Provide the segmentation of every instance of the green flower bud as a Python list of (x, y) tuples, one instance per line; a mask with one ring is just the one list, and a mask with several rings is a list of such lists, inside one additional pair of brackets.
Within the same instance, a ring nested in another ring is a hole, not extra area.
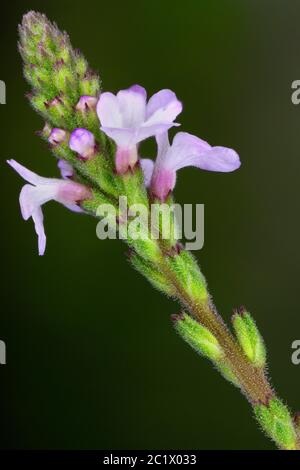
[(260, 333), (254, 321), (249, 313), (241, 309), (241, 311), (234, 314), (232, 320), (233, 325), (238, 341), (244, 352), (250, 361), (257, 367), (264, 368), (266, 361), (266, 351), (264, 343)]
[(81, 95), (98, 96), (100, 92), (100, 84), (99, 79), (97, 76), (90, 72), (88, 72), (83, 79), (80, 80), (79, 87), (79, 96)]
[(297, 444), (297, 436), (294, 427), (292, 418), (287, 407), (277, 398), (271, 398), (267, 404), (263, 404), (255, 405), (254, 410), (258, 421), (262, 427), (282, 449), (291, 450), (295, 449)]
[(168, 261), (171, 268), (175, 273), (177, 277), (181, 282), (184, 289), (188, 292), (195, 302), (207, 303), (208, 299), (208, 293), (206, 285), (206, 281), (197, 264), (197, 263), (191, 253), (185, 250), (181, 250), (179, 253), (169, 257)]
[(195, 320), (185, 313), (180, 315), (176, 315), (172, 317), (175, 327), (177, 331), (188, 344), (197, 352), (201, 355), (209, 359), (214, 362), (222, 360), (223, 356), (223, 352), (221, 347), (218, 341), (215, 337), (210, 331)]

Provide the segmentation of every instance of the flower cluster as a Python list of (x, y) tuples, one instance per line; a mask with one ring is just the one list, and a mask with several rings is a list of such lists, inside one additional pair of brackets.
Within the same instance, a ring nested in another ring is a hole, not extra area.
[(97, 112), (101, 125), (101, 130), (107, 135), (114, 140), (117, 145), (116, 158), (116, 168), (119, 173), (123, 173), (136, 164), (138, 159), (138, 153), (137, 144), (149, 137), (156, 137), (158, 148), (158, 152), (155, 164), (151, 159), (142, 159), (141, 164), (145, 178), (145, 184), (150, 187), (151, 195), (163, 201), (174, 188), (176, 181), (176, 170), (189, 166), (194, 166), (204, 170), (224, 172), (230, 172), (236, 170), (240, 165), (239, 155), (233, 150), (223, 147), (212, 147), (206, 142), (190, 134), (181, 132), (176, 135), (171, 146), (168, 139), (168, 130), (173, 126), (179, 126), (174, 121), (182, 109), (182, 104), (171, 90), (162, 90), (151, 97), (147, 104), (147, 97), (146, 90), (140, 86), (136, 85), (126, 90), (122, 90), (116, 95), (106, 92), (101, 95), (97, 105)]
[[(147, 101), (146, 90), (137, 84), (128, 89), (119, 91), (116, 95), (106, 92), (101, 94), (99, 100), (91, 96), (81, 96), (75, 108), (77, 112), (86, 112), (96, 108), (101, 131), (116, 143), (115, 160), (115, 168), (117, 173), (121, 175), (133, 170), (139, 161), (138, 144), (149, 137), (156, 137), (158, 149), (156, 161), (140, 158), (140, 164), (143, 171), (145, 184), (149, 189), (151, 196), (163, 202), (175, 187), (177, 170), (189, 166), (194, 166), (207, 171), (231, 172), (240, 166), (239, 156), (234, 150), (223, 147), (213, 147), (203, 140), (185, 132), (176, 133), (171, 146), (168, 137), (168, 131), (171, 127), (180, 125), (174, 121), (182, 109), (182, 105), (172, 90), (164, 89), (155, 94)], [(82, 211), (79, 204), (90, 197), (91, 193), (88, 187), (71, 180), (73, 175), (73, 166), (61, 159), (58, 164), (63, 179), (49, 179), (38, 176), (13, 160), (7, 162), (29, 183), (23, 187), (20, 196), (21, 211), (25, 220), (32, 216), (39, 239), (39, 253), (44, 254), (46, 238), (44, 231), (41, 207), (44, 203), (52, 199), (61, 203), (71, 210)], [(84, 128), (76, 128), (70, 133), (60, 128), (53, 128), (48, 137), (49, 143), (54, 146), (64, 143), (83, 161), (91, 160), (97, 153), (95, 137), (92, 132)]]

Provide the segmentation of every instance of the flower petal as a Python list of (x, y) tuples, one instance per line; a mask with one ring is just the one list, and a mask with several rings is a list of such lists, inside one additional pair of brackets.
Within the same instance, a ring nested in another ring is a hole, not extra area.
[(174, 138), (172, 145), (164, 159), (164, 167), (175, 171), (188, 166), (194, 166), (205, 170), (212, 171), (228, 172), (233, 171), (240, 166), (240, 162), (238, 154), (234, 150), (223, 147), (212, 147), (205, 141), (197, 137), (187, 133), (182, 132), (177, 134)]
[(224, 147), (216, 146), (211, 149), (209, 154), (200, 159), (196, 166), (202, 169), (210, 171), (223, 172), (230, 172), (234, 171), (240, 167), (241, 163), (238, 154), (232, 149)]
[(12, 159), (11, 160), (7, 160), (7, 163), (24, 179), (30, 183), (35, 185), (38, 184), (45, 184), (45, 180), (49, 180), (46, 178), (44, 178), (29, 170), (27, 168), (20, 164), (16, 161)]
[(168, 154), (170, 147), (168, 132), (165, 132), (160, 134), (156, 135), (156, 140), (158, 149), (157, 154), (157, 156), (155, 164), (155, 169), (157, 170), (163, 163)]
[(144, 182), (146, 187), (148, 187), (150, 184), (152, 177), (154, 167), (154, 163), (153, 160), (144, 158), (145, 159), (140, 159), (140, 163), (144, 176)]
[(119, 108), (122, 115), (122, 127), (127, 128), (136, 128), (140, 126), (144, 121), (146, 117), (146, 90), (138, 85), (135, 85), (126, 90), (122, 90), (118, 92), (117, 97), (119, 104)]
[(137, 131), (134, 129), (126, 129), (122, 128), (106, 127), (104, 126), (100, 128), (106, 135), (115, 141), (118, 146), (122, 147), (129, 148), (136, 144), (137, 142)]
[(99, 100), (97, 104), (97, 111), (98, 117), (102, 126), (106, 127), (119, 128), (123, 127), (122, 115), (120, 110), (119, 101), (115, 95), (109, 92), (101, 93)]
[(182, 104), (177, 98), (174, 92), (168, 89), (164, 89), (153, 95), (150, 99), (147, 105), (147, 118), (146, 125), (151, 125), (157, 123), (172, 123), (177, 116), (182, 110)]
[(45, 203), (50, 200), (55, 198), (55, 195), (57, 190), (56, 186), (52, 185), (40, 185), (37, 187), (27, 184), (22, 187), (19, 199), (22, 216), (26, 221), (34, 213), (37, 208)]
[(43, 220), (43, 215), (42, 211), (40, 207), (39, 207), (35, 209), (35, 210), (32, 214), (33, 222), (34, 220), (35, 230), (38, 236), (38, 246), (39, 254), (40, 256), (44, 255), (46, 244), (46, 237), (44, 229)]
[(146, 124), (140, 127), (135, 137), (136, 144), (150, 137), (155, 136), (166, 133), (171, 127), (175, 125), (174, 123), (157, 123), (150, 125)]
[(84, 213), (84, 211), (79, 205), (75, 204), (68, 204), (64, 203), (63, 205), (68, 209), (72, 211), (72, 212), (79, 213)]

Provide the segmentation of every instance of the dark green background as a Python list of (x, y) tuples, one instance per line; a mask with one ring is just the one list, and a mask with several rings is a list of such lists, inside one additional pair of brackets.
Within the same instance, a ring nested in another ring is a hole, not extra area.
[(21, 221), (17, 197), (23, 181), (4, 163), (7, 158), (14, 158), (42, 175), (56, 176), (55, 160), (35, 133), (44, 124), (28, 105), (24, 95), (28, 88), (23, 79), (21, 61), (16, 49), (18, 21), (29, 8), (42, 11), (69, 32), (74, 47), (80, 47), (93, 67), (100, 71), (105, 89), (115, 91), (135, 83), (143, 84), (151, 94), (164, 87), (172, 88), (184, 102), (184, 112), (180, 118), (182, 129), (200, 136), (213, 144), (233, 147), (240, 153), (242, 168), (233, 174), (217, 174), (188, 169), (181, 171), (176, 190), (178, 202), (205, 203), (205, 247), (197, 254), (217, 306), (228, 321), (234, 307), (245, 304), (255, 316), (268, 345), (271, 375), (280, 395), (295, 409), (300, 406), (299, 386), (300, 368), (291, 364), (291, 342), (300, 338), (299, 291), (300, 264), (299, 237), (300, 108), (291, 104), (291, 81), (300, 78), (300, 3), (296, 1), (263, 0), (107, 1), (37, 1), (1, 2), (1, 78), (7, 84), (7, 106), (0, 106), (1, 131), (1, 230), (2, 266), (0, 336), (7, 343), (7, 366), (0, 366), (1, 390), (1, 444), (2, 448), (195, 449), (272, 449), (272, 445), (258, 429), (246, 400), (179, 338), (171, 328), (170, 314), (178, 311), (178, 307), (153, 289), (127, 263), (122, 242), (97, 240), (95, 232), (96, 220), (69, 212), (55, 203), (47, 204), (44, 211), (48, 243), (45, 257), (37, 256), (37, 242), (32, 223)]

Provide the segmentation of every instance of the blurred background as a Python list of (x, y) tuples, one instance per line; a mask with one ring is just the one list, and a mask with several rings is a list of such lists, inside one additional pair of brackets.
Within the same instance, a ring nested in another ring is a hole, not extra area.
[[(184, 103), (184, 111), (180, 118), (183, 130), (198, 135), (212, 144), (232, 147), (239, 152), (242, 163), (240, 170), (231, 174), (217, 174), (188, 169), (181, 171), (176, 189), (177, 202), (205, 204), (205, 245), (197, 255), (218, 309), (228, 322), (234, 307), (244, 304), (254, 315), (267, 343), (271, 375), (278, 392), (295, 411), (299, 406), (300, 367), (291, 363), (291, 342), (300, 338), (299, 282), (300, 274), (299, 234), (300, 108), (291, 103), (291, 82), (300, 78), (300, 3), (290, 0), (205, 0), (89, 1), (23, 1), (2, 3), (0, 79), (7, 85), (7, 104), (0, 106), (1, 139), (0, 164), (2, 229), (1, 233), (2, 263), (0, 337), (7, 345), (7, 365), (0, 367), (1, 393), (1, 447), (28, 449), (269, 449), (274, 447), (258, 429), (246, 400), (177, 336), (170, 323), (170, 314), (178, 312), (178, 306), (153, 289), (126, 261), (126, 246), (118, 241), (99, 241), (96, 236), (96, 220), (69, 212), (57, 203), (46, 204), (44, 211), (48, 242), (45, 257), (38, 257), (36, 237), (31, 219), (26, 224), (21, 218), (18, 201), (22, 181), (5, 163), (6, 158), (14, 158), (45, 177), (58, 175), (54, 158), (35, 133), (44, 123), (29, 106), (24, 96), (28, 88), (22, 76), (22, 65), (17, 49), (17, 26), (25, 12), (32, 9), (42, 11), (69, 33), (74, 46), (81, 49), (93, 68), (100, 72), (105, 90), (116, 91), (136, 83), (143, 84), (150, 94), (166, 87), (171, 88)], [(144, 150), (153, 151), (155, 146), (148, 143)]]

